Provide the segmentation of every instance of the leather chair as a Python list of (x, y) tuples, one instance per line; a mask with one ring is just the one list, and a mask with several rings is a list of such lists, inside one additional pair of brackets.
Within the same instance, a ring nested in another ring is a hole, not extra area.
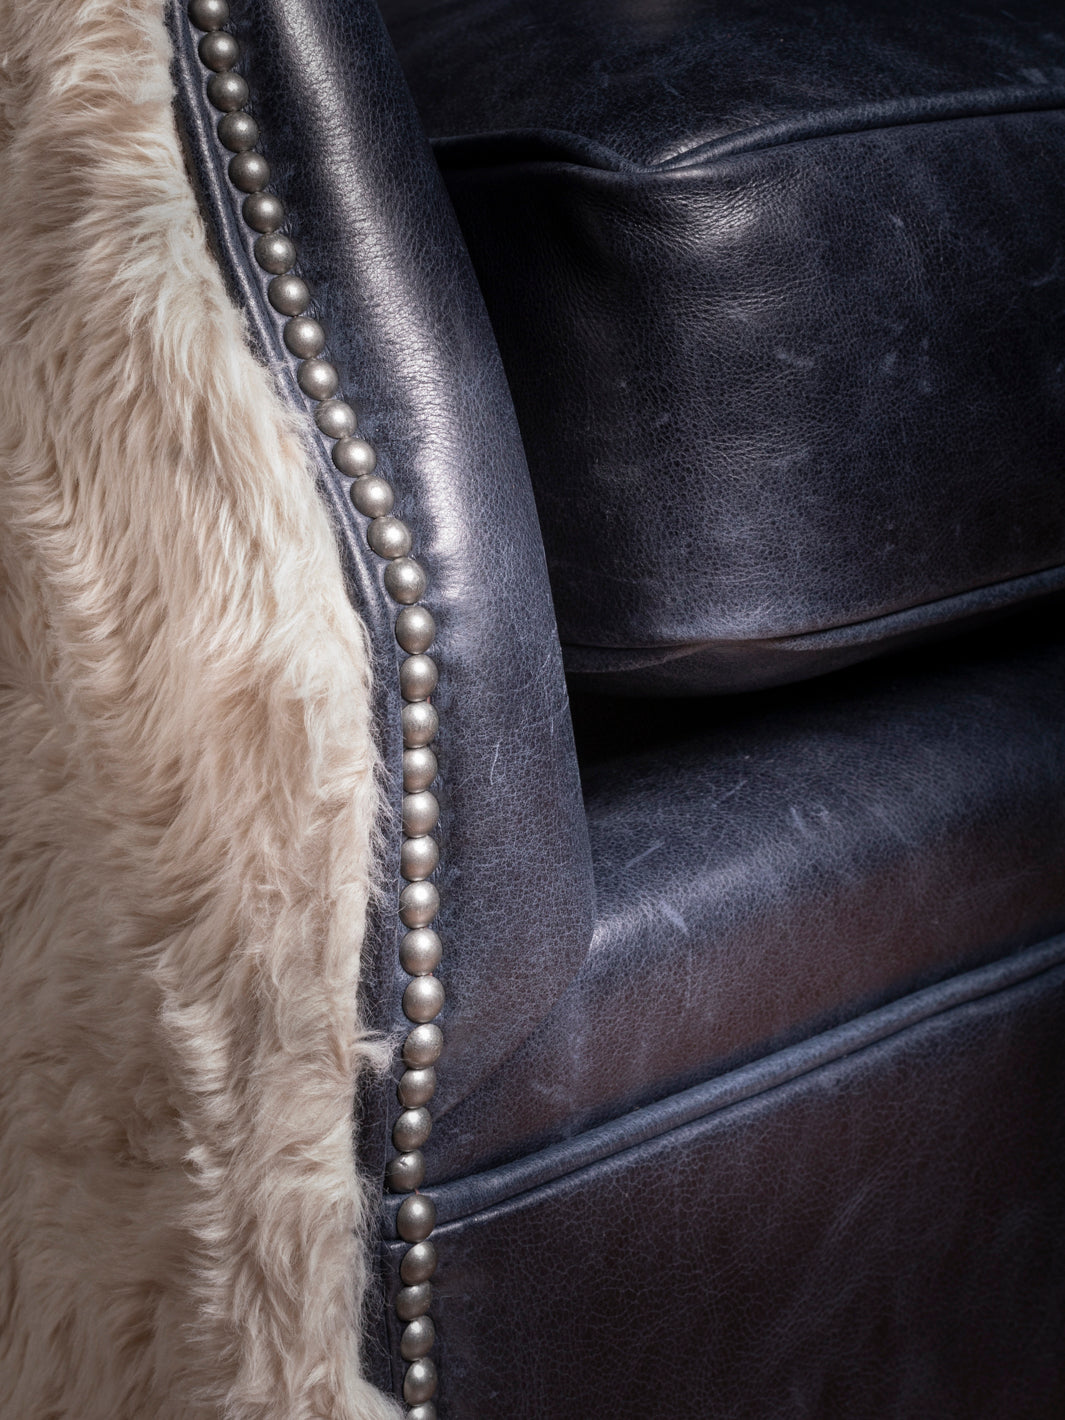
[(378, 909), (366, 993), (369, 1018), (400, 1039), (394, 1083), (363, 1100), (361, 1154), (382, 1185), (380, 1288), (364, 1321), (377, 1381), (405, 1397), (417, 1419), (695, 1417), (1046, 1420), (1065, 1414), (1065, 647), (1059, 622), (1065, 570), (1065, 28), (1056, 5), (854, 0), (817, 10), (761, 0), (720, 7), (707, 0), (389, 0), (384, 8), (414, 101), (379, 13), (367, 0), (234, 0), (226, 31), (215, 0), (172, 12), (180, 120), (218, 255), (262, 357), (303, 414), (376, 663), (376, 722), (397, 819), (384, 833), (395, 897)]

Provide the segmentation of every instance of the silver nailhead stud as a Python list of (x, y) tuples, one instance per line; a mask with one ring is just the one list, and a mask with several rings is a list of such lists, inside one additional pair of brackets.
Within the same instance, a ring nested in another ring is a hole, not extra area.
[[(404, 744), (407, 748), (415, 748), (429, 745), (437, 734), (439, 726), (439, 717), (434, 707), (429, 702), (419, 702), (405, 705), (402, 710), (402, 721)], [(392, 563), (388, 569), (396, 565)]]
[(400, 1351), (404, 1360), (412, 1361), (427, 1355), (431, 1350), (435, 1342), (435, 1327), (430, 1317), (424, 1315), (413, 1320), (404, 1328), (400, 1342)]
[(432, 1295), (431, 1283), (426, 1282), (402, 1288), (397, 1294), (395, 1300), (395, 1311), (400, 1320), (409, 1321), (425, 1314), (431, 1305)]
[(325, 346), (325, 332), (320, 323), (312, 317), (300, 316), (286, 322), (283, 333), (286, 346), (295, 355), (304, 359), (315, 358)]
[(419, 928), (406, 932), (400, 943), (400, 962), (405, 971), (414, 976), (426, 975), (432, 972), (439, 963), (442, 955), (442, 945), (438, 935), (432, 928)]
[(444, 1040), (440, 1026), (433, 1024), (420, 1024), (408, 1033), (403, 1046), (403, 1060), (410, 1068), (425, 1068), (438, 1060), (442, 1052)]
[(371, 518), (383, 516), (390, 511), (394, 503), (394, 495), (391, 486), (382, 478), (371, 475), (357, 478), (350, 491), (351, 500), (358, 511)]
[(332, 452), (333, 463), (344, 476), (356, 478), (373, 473), (376, 466), (376, 454), (373, 448), (366, 440), (358, 438), (344, 438), (337, 443)]
[(325, 400), (334, 395), (339, 387), (339, 377), (335, 367), (328, 361), (318, 358), (312, 358), (302, 362), (297, 371), (297, 381), (302, 391), (311, 398), (317, 400)]
[(306, 282), (301, 278), (293, 274), (275, 276), (268, 284), (267, 293), (270, 304), (281, 314), (289, 316), (297, 316), (302, 314), (310, 302), (311, 294)]
[(294, 243), (286, 236), (274, 233), (258, 237), (254, 245), (254, 255), (260, 267), (271, 274), (278, 275), (287, 272), (296, 262), (296, 251)]
[(407, 657), (400, 666), (400, 684), (402, 697), (411, 703), (427, 699), (434, 691), (438, 683), (439, 675), (437, 665), (431, 657), (422, 653), (418, 653)]
[(409, 528), (399, 519), (392, 516), (383, 516), (374, 519), (368, 526), (366, 532), (367, 541), (372, 550), (382, 558), (393, 559), (404, 557), (410, 552), (412, 540)]
[(413, 1286), (429, 1281), (435, 1273), (437, 1265), (437, 1253), (435, 1245), (430, 1241), (422, 1241), (409, 1248), (400, 1263), (400, 1277), (405, 1284)]
[(438, 765), (435, 753), (427, 747), (407, 749), (403, 751), (403, 788), (409, 792), (418, 792), (428, 788), (437, 777)]
[(411, 605), (421, 600), (425, 592), (428, 580), (424, 571), (414, 558), (404, 557), (395, 560), (386, 567), (384, 577), (385, 587), (394, 600), (405, 605)]
[(404, 1110), (397, 1118), (393, 1127), (392, 1136), (394, 1145), (399, 1152), (407, 1152), (421, 1148), (429, 1138), (432, 1127), (432, 1121), (428, 1110), (422, 1107)]
[(434, 1067), (421, 1070), (406, 1070), (400, 1078), (397, 1087), (398, 1101), (407, 1109), (414, 1109), (428, 1104), (434, 1094), (436, 1086), (436, 1071)]
[(437, 1373), (435, 1365), (430, 1358), (426, 1357), (412, 1362), (408, 1368), (403, 1383), (403, 1398), (411, 1406), (430, 1400), (437, 1391)]
[(436, 1221), (436, 1208), (432, 1200), (422, 1194), (412, 1194), (401, 1204), (397, 1214), (397, 1230), (403, 1240), (416, 1243), (425, 1240), (431, 1233)]
[(205, 31), (212, 31), (220, 29), (230, 20), (230, 9), (228, 0), (190, 0), (187, 11), (190, 20), (194, 26)]
[[(401, 964), (414, 975), (404, 992), (403, 1008), (415, 1025), (404, 1044), (405, 1070), (396, 1087), (403, 1109), (392, 1129), (397, 1155), (387, 1166), (387, 1182), (394, 1191), (418, 1189), (426, 1170), (421, 1149), (432, 1131), (432, 1118), (426, 1106), (436, 1088), (435, 1062), (442, 1048), (442, 1033), (431, 1022), (444, 1004), (443, 986), (431, 972), (441, 955), (439, 936), (428, 927), (440, 907), (438, 890), (425, 880), (439, 861), (439, 846), (430, 835), (439, 818), (439, 801), (425, 790), (437, 773), (436, 757), (425, 747), (438, 729), (438, 716), (426, 702), (439, 680), (435, 662), (424, 653), (435, 638), (435, 622), (426, 608), (417, 606), (428, 582), (423, 569), (410, 556), (411, 530), (391, 513), (395, 495), (385, 480), (373, 477), (377, 454), (368, 442), (356, 437), (357, 419), (353, 407), (335, 397), (340, 383), (335, 366), (320, 357), (326, 340), (320, 323), (303, 315), (312, 297), (306, 283), (290, 271), (296, 260), (295, 244), (277, 232), (285, 217), (280, 199), (264, 191), (270, 179), (269, 163), (254, 148), (260, 137), (257, 123), (243, 108), (249, 96), (246, 81), (230, 72), (240, 56), (236, 39), (221, 29), (229, 21), (229, 0), (189, 0), (188, 12), (191, 22), (204, 32), (197, 47), (202, 61), (213, 73), (208, 83), (208, 99), (223, 115), (216, 126), (220, 142), (234, 154), (227, 167), (232, 184), (247, 194), (242, 207), (245, 223), (261, 234), (255, 244), (255, 260), (272, 277), (267, 292), (271, 306), (288, 319), (283, 335), (288, 349), (301, 360), (296, 379), (304, 393), (319, 404), (315, 417), (321, 433), (336, 440), (332, 457), (340, 472), (354, 479), (352, 503), (370, 519), (366, 538), (373, 551), (389, 561), (384, 580), (391, 596), (404, 607), (395, 624), (396, 640), (409, 654), (400, 669), (405, 743), (403, 820), (406, 836), (401, 847), (401, 874), (409, 880), (399, 897), (400, 918), (409, 927), (400, 950)], [(406, 1323), (400, 1339), (401, 1356), (409, 1363), (402, 1386), (412, 1420), (436, 1420), (437, 1371), (428, 1354), (435, 1343), (435, 1326), (428, 1312), (437, 1253), (428, 1238), (436, 1222), (436, 1205), (419, 1193), (410, 1191), (397, 1212), (397, 1231), (411, 1246), (400, 1265), (404, 1288), (396, 1298), (396, 1313)]]
[(405, 839), (401, 845), (400, 864), (400, 875), (410, 883), (422, 881), (430, 876), (439, 863), (439, 846), (434, 838), (426, 836)]
[(404, 608), (397, 616), (395, 624), (395, 634), (398, 642), (403, 649), (411, 653), (420, 653), (426, 651), (432, 643), (436, 635), (435, 621), (430, 611), (424, 606), (417, 605)]
[(402, 805), (402, 820), (404, 832), (413, 837), (419, 837), (432, 832), (439, 820), (439, 803), (435, 795), (426, 791), (404, 794)]
[(352, 434), (357, 426), (357, 419), (355, 411), (352, 406), (342, 400), (330, 399), (320, 404), (315, 412), (315, 420), (320, 431), (328, 437), (336, 439)]
[(207, 96), (213, 107), (227, 113), (243, 108), (249, 99), (248, 85), (242, 76), (233, 72), (228, 71), (212, 74), (207, 83)]
[(226, 148), (235, 153), (241, 153), (253, 148), (259, 137), (259, 129), (255, 121), (249, 114), (242, 112), (230, 112), (223, 115), (217, 126), (217, 132), (220, 140)]
[[(405, 926), (413, 928), (430, 925), (437, 914), (440, 903), (439, 894), (434, 884), (426, 881), (408, 883), (399, 896), (399, 911), (401, 920)], [(426, 1020), (431, 1018), (426, 1016), (416, 1016), (410, 1018)], [(433, 978), (418, 978), (422, 981), (427, 981)]]
[(270, 171), (267, 161), (260, 153), (248, 151), (236, 153), (229, 161), (228, 169), (230, 180), (240, 190), (247, 193), (259, 192), (269, 183)]
[(430, 1401), (410, 1407), (407, 1412), (406, 1420), (438, 1420), (438, 1412), (435, 1403)]
[(215, 30), (202, 36), (197, 46), (200, 59), (207, 68), (216, 72), (222, 72), (231, 69), (239, 57), (239, 46), (237, 40), (230, 34), (220, 30)]
[(427, 975), (413, 978), (408, 984), (403, 993), (402, 1002), (404, 1013), (412, 1021), (420, 1023), (430, 1023), (443, 1007), (445, 996), (442, 984), (436, 976)]
[(409, 1192), (420, 1187), (425, 1178), (425, 1163), (423, 1154), (416, 1150), (394, 1156), (386, 1167), (386, 1180), (389, 1190), (396, 1193)]
[[(242, 205), (243, 218), (249, 227), (261, 233), (272, 233), (282, 225), (285, 216), (283, 204), (273, 193), (255, 192), (245, 198)], [(301, 351), (292, 351), (299, 356)]]

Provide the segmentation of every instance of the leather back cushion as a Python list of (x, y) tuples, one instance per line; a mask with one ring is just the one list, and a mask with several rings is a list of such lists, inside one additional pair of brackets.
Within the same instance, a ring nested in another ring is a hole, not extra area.
[(1055, 0), (930, 4), (928, 0), (854, 0), (822, 9), (769, 0), (720, 6), (707, 0), (635, 5), (622, 0), (468, 0), (437, 6), (390, 0), (384, 11), (449, 187), (495, 324), (530, 461), (568, 669), (598, 688), (695, 694), (796, 679), (1029, 600), (1065, 583), (1065, 14)]

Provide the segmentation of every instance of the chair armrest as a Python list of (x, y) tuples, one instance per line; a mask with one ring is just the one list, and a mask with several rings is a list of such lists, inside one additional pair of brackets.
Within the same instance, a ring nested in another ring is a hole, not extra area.
[[(396, 497), (395, 511), (412, 529), (415, 555), (430, 575), (425, 600), (436, 621), (438, 735), (441, 863), (438, 871), (446, 1049), (433, 1115), (467, 1095), (544, 1017), (581, 964), (591, 934), (594, 892), (564, 681), (536, 511), (510, 398), (480, 294), (448, 201), (376, 7), (362, 0), (252, 0), (233, 17), (272, 190), (283, 200), (301, 264), (328, 332), (328, 351)], [(296, 383), (296, 362), (282, 343), (283, 318), (271, 310), (238, 193), (225, 173), (228, 156), (212, 130), (217, 115), (203, 97), (206, 75), (182, 9), (172, 15), (181, 124), (220, 259), (260, 352), (306, 423), (323, 490), (334, 514), (352, 594), (374, 646), (379, 741), (396, 816), (385, 828), (387, 881), (398, 894), (401, 713), (394, 603), (383, 584), (384, 561), (366, 546), (366, 520), (353, 510)], [(391, 1031), (404, 1024), (400, 998), (409, 979), (397, 963), (395, 898), (378, 915), (366, 985), (372, 1023)]]

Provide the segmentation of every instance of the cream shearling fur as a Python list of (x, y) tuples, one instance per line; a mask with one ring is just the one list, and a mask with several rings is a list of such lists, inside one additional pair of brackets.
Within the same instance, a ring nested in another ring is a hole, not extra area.
[(0, 1418), (17, 1420), (384, 1420), (399, 1412), (360, 1378), (355, 1320), (366, 1269), (357, 1241), (371, 1193), (354, 1171), (352, 1118), (355, 1078), (382, 1055), (357, 1022), (357, 984), (377, 800), (363, 632), (346, 600), (332, 532), (316, 498), (299, 437), (264, 371), (252, 358), (209, 251), (175, 136), (161, 0), (0, 0), (0, 1066)]

